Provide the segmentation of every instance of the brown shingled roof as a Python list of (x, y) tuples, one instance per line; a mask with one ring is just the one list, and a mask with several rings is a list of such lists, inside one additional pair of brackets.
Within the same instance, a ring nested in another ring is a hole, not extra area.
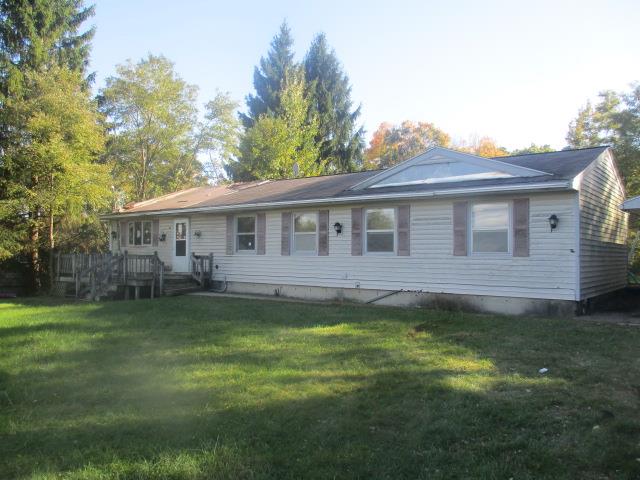
[(344, 197), (358, 197), (364, 195), (376, 195), (413, 192), (417, 194), (435, 190), (444, 190), (452, 188), (499, 186), (504, 187), (529, 183), (549, 182), (570, 179), (582, 171), (604, 151), (608, 148), (603, 146), (592, 148), (495, 158), (502, 162), (546, 172), (543, 176), (520, 177), (415, 185), (376, 188), (374, 193), (369, 189), (357, 190), (350, 190), (356, 185), (380, 173), (380, 170), (343, 174), (280, 180), (265, 180), (217, 186), (196, 187), (129, 205), (115, 214), (130, 214), (156, 212), (171, 210), (186, 210), (261, 204), (309, 201), (334, 201)]
[(192, 208), (228, 206), (250, 203), (293, 201), (333, 197), (354, 185), (380, 172), (378, 170), (345, 174), (280, 180), (265, 180), (227, 185), (197, 187), (177, 192), (134, 204), (119, 213), (131, 213)]

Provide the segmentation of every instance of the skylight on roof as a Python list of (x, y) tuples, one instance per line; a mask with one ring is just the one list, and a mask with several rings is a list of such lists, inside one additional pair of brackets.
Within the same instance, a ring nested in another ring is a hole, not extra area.
[(470, 163), (453, 161), (455, 162), (449, 162), (431, 163), (411, 165), (386, 178), (370, 186), (370, 188), (410, 185), (440, 183), (487, 179), (505, 178), (514, 177), (510, 174), (502, 171), (493, 170), (477, 165)]

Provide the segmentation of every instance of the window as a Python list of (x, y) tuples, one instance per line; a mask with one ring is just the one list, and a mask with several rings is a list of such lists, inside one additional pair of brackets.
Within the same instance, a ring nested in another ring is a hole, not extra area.
[(244, 216), (242, 217), (237, 217), (236, 222), (236, 251), (241, 252), (255, 252), (256, 246), (256, 220), (255, 216)]
[(385, 208), (383, 209), (370, 209), (366, 210), (366, 253), (393, 253), (395, 250), (395, 209), (391, 208)]
[(511, 177), (512, 175), (507, 173), (493, 170), (470, 163), (456, 162), (443, 162), (441, 163), (435, 163), (411, 165), (388, 177), (371, 186), (374, 187), (381, 187), (399, 185), (426, 184), (495, 178), (502, 178)]
[(471, 224), (472, 230), (472, 251), (475, 253), (509, 253), (509, 203), (480, 203), (472, 206), (472, 220)]
[(297, 213), (294, 215), (293, 244), (293, 250), (295, 253), (310, 254), (315, 254), (317, 250), (317, 214), (313, 213)]
[(137, 246), (150, 245), (152, 244), (152, 221), (136, 221), (134, 222), (129, 222), (128, 227), (128, 244)]

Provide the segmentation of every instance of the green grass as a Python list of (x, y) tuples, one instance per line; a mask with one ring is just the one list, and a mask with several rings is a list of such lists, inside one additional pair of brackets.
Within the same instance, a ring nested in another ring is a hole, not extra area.
[[(563, 479), (640, 478), (640, 329), (636, 327), (602, 326), (569, 320), (496, 317), (434, 311), (191, 297), (93, 304), (67, 304), (46, 298), (0, 302), (0, 478), (70, 479), (349, 478), (410, 478)], [(544, 376), (537, 372), (542, 366), (550, 369)]]

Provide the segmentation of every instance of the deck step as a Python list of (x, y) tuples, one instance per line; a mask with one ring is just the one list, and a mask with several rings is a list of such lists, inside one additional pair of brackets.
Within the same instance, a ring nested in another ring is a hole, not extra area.
[(176, 296), (194, 292), (201, 291), (201, 289), (199, 286), (191, 286), (175, 288), (164, 288), (164, 296)]

